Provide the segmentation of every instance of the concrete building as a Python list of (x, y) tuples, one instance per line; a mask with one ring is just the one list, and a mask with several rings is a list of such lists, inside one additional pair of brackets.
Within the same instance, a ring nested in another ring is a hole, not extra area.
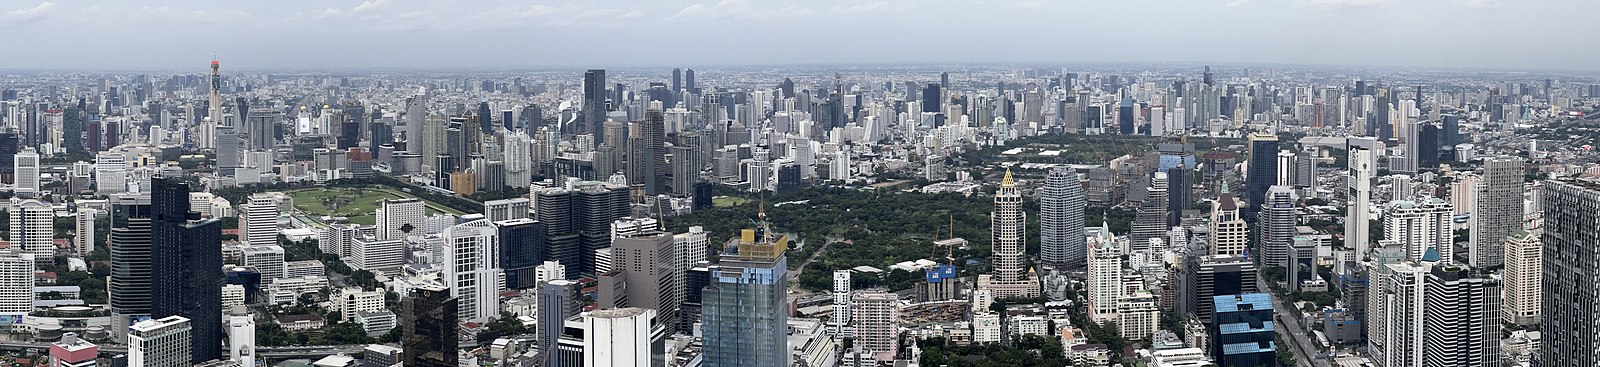
[(152, 367), (188, 367), (194, 365), (190, 362), (192, 345), (190, 320), (180, 316), (170, 316), (159, 319), (141, 321), (130, 326), (128, 350), (128, 363), (133, 366)]
[(1376, 170), (1374, 146), (1377, 140), (1370, 138), (1354, 138), (1347, 143), (1348, 165), (1346, 181), (1347, 187), (1345, 229), (1346, 248), (1355, 249), (1356, 262), (1365, 261), (1368, 252), (1371, 211), (1372, 178)]
[(286, 273), (285, 250), (280, 246), (274, 244), (270, 245), (250, 245), (242, 248), (242, 265), (256, 269), (261, 275), (261, 279), (263, 286), (269, 285), (277, 279), (284, 278)]
[(1475, 267), (1492, 267), (1502, 265), (1504, 252), (1503, 247), (1506, 237), (1516, 230), (1522, 228), (1523, 218), (1524, 174), (1522, 158), (1505, 156), (1484, 158), (1482, 180), (1475, 190), (1472, 214), (1473, 223), (1470, 227), (1471, 244), (1469, 248), (1469, 264)]
[(1050, 265), (1063, 267), (1068, 270), (1080, 269), (1084, 267), (1088, 255), (1084, 233), (1084, 210), (1086, 203), (1083, 188), (1076, 172), (1066, 168), (1058, 168), (1050, 171), (1040, 192), (1040, 249), (1041, 262)]
[(832, 291), (833, 305), (833, 314), (829, 321), (831, 329), (836, 333), (842, 334), (844, 328), (850, 325), (851, 313), (851, 293), (852, 289), (851, 280), (851, 270), (835, 270), (833, 274), (833, 287)]
[(227, 317), (227, 344), (229, 352), (229, 360), (238, 362), (243, 367), (255, 367), (256, 357), (255, 323), (254, 318), (243, 306), (229, 308), (229, 313)]
[(1421, 261), (1427, 251), (1437, 251), (1440, 261), (1452, 261), (1453, 251), (1453, 209), (1447, 201), (1431, 197), (1424, 197), (1415, 202), (1406, 200), (1391, 201), (1386, 207), (1382, 223), (1386, 241), (1397, 241), (1403, 248), (1409, 261)]
[(515, 219), (530, 218), (531, 201), (526, 198), (508, 198), (510, 199), (492, 200), (484, 202), (484, 215), (491, 221), (496, 222)]
[(583, 344), (583, 367), (648, 367), (661, 365), (662, 353), (660, 341), (663, 335), (663, 324), (657, 319), (655, 310), (631, 307), (618, 309), (605, 309), (582, 313), (584, 331)]
[(384, 200), (376, 211), (378, 234), (378, 239), (384, 240), (393, 239), (403, 240), (408, 234), (416, 234), (420, 236), (426, 210), (422, 200), (413, 198), (408, 199)]
[(1506, 237), (1505, 246), (1502, 297), (1502, 317), (1504, 322), (1520, 325), (1532, 325), (1539, 323), (1542, 294), (1541, 288), (1543, 255), (1541, 238), (1544, 228), (1537, 226), (1524, 230), (1516, 230)]
[(1545, 333), (1538, 360), (1545, 366), (1554, 367), (1594, 366), (1600, 363), (1600, 356), (1594, 352), (1600, 349), (1600, 282), (1594, 282), (1594, 274), (1600, 273), (1600, 252), (1595, 251), (1600, 245), (1600, 231), (1596, 231), (1596, 223), (1600, 223), (1600, 181), (1584, 178), (1566, 178), (1545, 181), (1542, 193), (1544, 219), (1542, 275), (1541, 325), (1560, 325), (1561, 332)]
[(279, 214), (278, 202), (270, 196), (257, 194), (250, 196), (247, 203), (243, 204), (240, 209), (240, 240), (248, 245), (257, 246), (278, 245), (277, 237), (278, 233), (277, 221)]
[(499, 266), (499, 252), (496, 228), (484, 218), (450, 227), (441, 236), (444, 241), (442, 261), (444, 270), (442, 276), (450, 290), (451, 296), (457, 299), (459, 314), (455, 316), (460, 320), (483, 323), (498, 315), (498, 293), (501, 276)]
[(82, 256), (86, 256), (94, 251), (95, 247), (94, 245), (96, 233), (96, 216), (101, 212), (95, 209), (80, 207), (74, 217), (75, 229), (73, 240), (73, 248), (74, 252)]
[(1118, 308), (1117, 303), (1122, 294), (1122, 260), (1120, 249), (1115, 240), (1104, 241), (1097, 237), (1089, 239), (1089, 246), (1086, 287), (1088, 295), (1087, 300), (1089, 317), (1096, 322), (1102, 322), (1116, 321)]
[(1261, 203), (1258, 236), (1260, 240), (1258, 248), (1261, 252), (1261, 265), (1266, 266), (1272, 266), (1288, 268), (1293, 237), (1297, 234), (1295, 227), (1298, 223), (1296, 203), (1298, 199), (1291, 186), (1275, 185), (1269, 188), (1265, 196), (1265, 202)]
[(676, 329), (678, 308), (682, 301), (679, 297), (682, 284), (676, 283), (680, 276), (676, 274), (674, 240), (672, 235), (652, 228), (629, 236), (614, 238), (611, 247), (613, 254), (612, 271), (600, 275), (597, 299), (600, 308), (619, 308), (630, 307), (649, 308), (657, 311), (656, 317), (670, 330)]
[(1425, 293), (1423, 363), (1431, 367), (1460, 366), (1499, 366), (1501, 359), (1501, 287), (1498, 281), (1460, 266), (1436, 266), (1428, 273)]
[(55, 246), (53, 241), (54, 233), (53, 221), (54, 217), (54, 211), (50, 204), (36, 200), (29, 199), (13, 205), (10, 209), (10, 224), (9, 237), (12, 248), (19, 248), (23, 251), (33, 255), (35, 261), (45, 264), (53, 262)]
[(1026, 225), (1026, 215), (1022, 207), (1022, 196), (1011, 173), (1007, 171), (994, 198), (994, 210), (991, 214), (992, 254), (993, 269), (990, 274), (983, 274), (978, 277), (978, 288), (993, 289), (998, 298), (1027, 297), (1037, 297), (1040, 293), (1039, 280), (1031, 276), (1028, 269), (1024, 268)]
[(49, 367), (95, 367), (98, 355), (98, 347), (94, 344), (81, 339), (75, 333), (67, 333), (62, 336), (60, 341), (50, 344), (49, 353)]
[(898, 352), (899, 341), (899, 300), (893, 293), (875, 292), (861, 292), (855, 293), (850, 304), (850, 322), (853, 328), (855, 337), (854, 346), (867, 349), (876, 352)]
[(35, 291), (35, 278), (36, 261), (33, 254), (24, 252), (14, 249), (0, 251), (0, 317), (16, 320), (20, 320), (27, 314), (33, 311), (33, 302), (36, 298)]
[(1213, 202), (1211, 213), (1209, 240), (1211, 247), (1210, 255), (1216, 255), (1243, 256), (1248, 244), (1248, 224), (1242, 215), (1241, 208), (1242, 204), (1227, 188), (1225, 183), (1217, 201)]

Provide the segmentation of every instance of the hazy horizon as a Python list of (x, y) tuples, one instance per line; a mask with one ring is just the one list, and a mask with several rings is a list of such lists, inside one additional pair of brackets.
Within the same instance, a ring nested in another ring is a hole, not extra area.
[(82, 2), (10, 1), (0, 5), (0, 32), (16, 35), (0, 70), (201, 70), (215, 55), (229, 70), (439, 70), (623, 68), (749, 66), (948, 65), (1195, 64), (1505, 71), (1596, 71), (1600, 50), (1565, 41), (1593, 32), (1581, 22), (1556, 19), (1552, 14), (1585, 14), (1600, 10), (1600, 2), (1567, 0), (1134, 0), (1103, 2), (1077, 1), (806, 1), (696, 0), (563, 2), (494, 0), (457, 3), (396, 0), (302, 1), (228, 3), (187, 0), (164, 2), (91, 0)]

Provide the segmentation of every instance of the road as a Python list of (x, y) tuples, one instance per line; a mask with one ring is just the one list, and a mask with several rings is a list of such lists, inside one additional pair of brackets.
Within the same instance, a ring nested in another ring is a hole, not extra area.
[[(257, 348), (257, 354), (270, 360), (279, 360), (301, 358), (316, 359), (331, 355), (342, 354), (355, 356), (359, 354), (366, 348), (367, 344), (310, 346), (262, 347)], [(33, 350), (43, 353), (48, 353), (51, 343), (41, 342), (0, 342), (0, 350)], [(103, 354), (122, 354), (127, 352), (126, 347), (104, 346), (99, 346), (98, 351)]]
[(1257, 277), (1258, 289), (1270, 294), (1275, 310), (1285, 310), (1281, 312), (1274, 312), (1275, 325), (1281, 326), (1278, 334), (1288, 336), (1290, 341), (1294, 346), (1289, 349), (1295, 356), (1298, 365), (1303, 366), (1310, 365), (1318, 367), (1330, 367), (1331, 363), (1323, 357), (1321, 352), (1316, 346), (1315, 341), (1311, 340), (1306, 331), (1302, 326), (1298, 317), (1282, 317), (1286, 314), (1291, 315), (1299, 314), (1297, 309), (1272, 293), (1270, 288), (1264, 278)]

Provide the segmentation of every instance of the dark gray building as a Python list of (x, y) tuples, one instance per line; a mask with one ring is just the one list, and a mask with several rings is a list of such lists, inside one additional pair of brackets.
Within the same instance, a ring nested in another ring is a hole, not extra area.
[(1537, 366), (1589, 367), (1600, 363), (1600, 317), (1600, 282), (1596, 282), (1595, 274), (1600, 273), (1600, 227), (1600, 180), (1567, 178), (1546, 181), (1542, 195), (1545, 212), (1544, 232), (1541, 238), (1543, 245), (1541, 325), (1543, 329), (1560, 331), (1544, 333)]

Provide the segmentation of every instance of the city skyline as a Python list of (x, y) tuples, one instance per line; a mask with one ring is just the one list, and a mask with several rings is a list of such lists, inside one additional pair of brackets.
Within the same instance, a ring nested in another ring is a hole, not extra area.
[[(3, 69), (186, 69), (191, 60), (215, 57), (227, 58), (229, 70), (316, 68), (320, 69), (519, 68), (634, 67), (672, 64), (727, 65), (806, 65), (922, 63), (941, 64), (994, 63), (1038, 64), (1179, 63), (1387, 66), (1458, 69), (1597, 70), (1588, 61), (1600, 52), (1567, 45), (1559, 35), (1585, 32), (1579, 22), (1542, 21), (1548, 15), (1600, 10), (1600, 4), (1574, 1), (1441, 0), (1405, 2), (1390, 0), (1315, 0), (1275, 2), (1244, 0), (1171, 1), (1163, 0), (1093, 3), (1058, 3), (1035, 1), (927, 2), (844, 2), (766, 3), (744, 0), (612, 1), (585, 3), (524, 3), (488, 1), (466, 6), (387, 0), (362, 1), (220, 4), (185, 1), (164, 3), (74, 2), (22, 2), (0, 7), (0, 30), (31, 35), (18, 44), (30, 50), (9, 60)], [(669, 35), (716, 35), (711, 42), (686, 46)], [(605, 35), (667, 32), (663, 37), (611, 37)], [(986, 30), (984, 25), (997, 23), (1009, 28)], [(1523, 23), (1539, 23), (1541, 27), (1511, 27)], [(1508, 26), (1457, 26), (1467, 24), (1504, 24)], [(150, 43), (165, 38), (185, 41)], [(91, 39), (97, 47), (80, 47)]]

